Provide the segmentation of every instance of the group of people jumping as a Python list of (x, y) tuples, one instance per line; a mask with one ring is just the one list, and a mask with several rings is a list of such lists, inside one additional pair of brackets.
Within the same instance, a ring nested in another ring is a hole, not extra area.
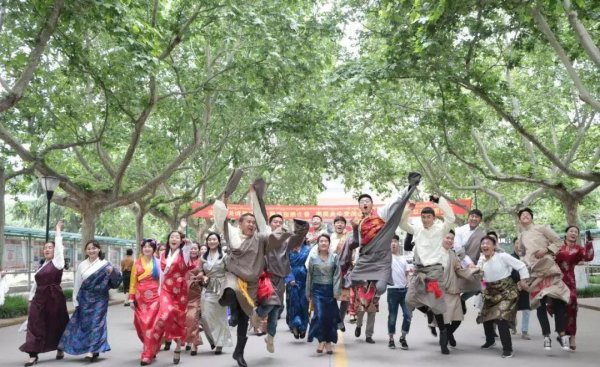
[[(178, 231), (171, 231), (163, 245), (151, 238), (141, 241), (138, 258), (121, 266), (127, 278), (128, 305), (134, 310), (133, 323), (142, 345), (140, 365), (151, 365), (164, 344), (166, 351), (174, 341), (173, 364), (180, 363), (182, 347), (196, 355), (202, 329), (215, 355), (234, 345), (229, 327), (236, 327), (236, 341), (232, 356), (240, 367), (247, 367), (244, 355), (250, 325), (264, 332), (266, 350), (273, 354), (278, 320), (285, 305), (287, 326), (295, 339), (318, 340), (316, 352), (332, 354), (340, 332), (346, 331), (345, 320), (348, 314), (356, 324), (354, 335), (360, 338), (366, 312), (366, 343), (373, 343), (375, 314), (379, 309), (379, 298), (387, 290), (389, 348), (395, 348), (396, 321), (399, 309), (404, 313), (399, 342), (401, 349), (408, 349), (407, 339), (413, 310), (418, 310), (427, 315), (431, 332), (438, 336), (442, 354), (450, 354), (448, 346), (456, 346), (455, 334), (466, 313), (465, 300), (481, 293), (482, 305), (477, 320), (482, 323), (486, 341), (482, 348), (491, 348), (495, 343), (496, 328), (503, 348), (502, 357), (513, 357), (511, 329), (515, 329), (517, 309), (536, 309), (544, 337), (544, 348), (550, 349), (552, 344), (548, 313), (553, 314), (559, 342), (565, 350), (575, 350), (577, 303), (574, 270), (575, 264), (593, 259), (593, 248), (590, 238), (584, 247), (579, 245), (579, 228), (568, 226), (564, 242), (549, 227), (533, 224), (533, 211), (527, 208), (518, 213), (520, 229), (513, 256), (500, 250), (496, 233), (487, 233), (479, 226), (484, 215), (477, 209), (470, 211), (467, 223), (454, 231), (454, 213), (445, 197), (431, 196), (432, 205), (421, 209), (419, 224), (408, 221), (415, 204), (409, 200), (420, 181), (419, 173), (410, 173), (408, 187), (397, 198), (374, 210), (372, 197), (364, 193), (357, 200), (362, 216), (349, 222), (340, 215), (333, 220), (334, 233), (329, 233), (318, 215), (311, 222), (295, 219), (292, 232), (287, 229), (281, 214), (267, 216), (263, 198), (265, 187), (263, 180), (254, 181), (249, 190), (252, 212), (245, 213), (233, 224), (228, 218), (228, 191), (214, 203), (214, 229), (204, 237), (203, 244), (191, 241)], [(60, 222), (56, 228), (55, 241), (46, 243), (43, 251), (45, 261), (37, 271), (30, 297), (26, 342), (19, 348), (30, 356), (25, 366), (37, 364), (39, 353), (57, 350), (56, 359), (64, 359), (64, 354), (83, 355), (92, 362), (109, 349), (106, 323), (109, 289), (120, 286), (122, 274), (105, 260), (98, 243), (90, 240), (85, 246), (86, 259), (78, 265), (74, 280), (73, 302), (76, 310), (69, 319), (61, 284), (64, 261)], [(400, 253), (400, 238), (395, 234), (398, 226), (407, 233), (403, 247), (414, 255), (411, 265)], [(443, 214), (443, 220), (436, 220), (435, 205)]]

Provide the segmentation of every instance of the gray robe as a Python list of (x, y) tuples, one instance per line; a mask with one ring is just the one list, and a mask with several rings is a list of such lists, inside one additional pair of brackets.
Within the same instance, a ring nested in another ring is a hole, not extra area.
[[(391, 276), (391, 271), (392, 257), (390, 245), (392, 239), (399, 224), (405, 207), (411, 195), (416, 189), (420, 179), (421, 175), (417, 173), (411, 173), (409, 176), (410, 185), (403, 195), (394, 202), (390, 208), (390, 215), (388, 220), (373, 239), (366, 245), (360, 248), (359, 256), (349, 276), (350, 281), (354, 283), (365, 281), (378, 281), (378, 294), (385, 292), (386, 284), (393, 284)], [(383, 287), (379, 287), (381, 282)]]

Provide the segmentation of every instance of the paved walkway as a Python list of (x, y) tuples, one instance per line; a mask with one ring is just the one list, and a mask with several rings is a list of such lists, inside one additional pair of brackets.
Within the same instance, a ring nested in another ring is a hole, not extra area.
[[(371, 345), (364, 342), (364, 337), (354, 338), (354, 326), (347, 323), (347, 333), (340, 333), (340, 341), (333, 356), (315, 354), (316, 344), (294, 339), (286, 329), (284, 320), (279, 321), (275, 355), (266, 352), (263, 337), (250, 336), (245, 357), (251, 367), (275, 366), (298, 367), (363, 367), (367, 366), (396, 367), (400, 364), (423, 367), (438, 367), (444, 363), (468, 366), (475, 364), (487, 367), (506, 366), (517, 363), (521, 366), (536, 367), (596, 366), (600, 356), (597, 331), (600, 326), (600, 312), (582, 307), (579, 312), (578, 348), (576, 353), (565, 352), (556, 346), (550, 351), (543, 351), (539, 325), (533, 312), (531, 316), (530, 331), (533, 340), (527, 341), (515, 336), (513, 340), (515, 352), (514, 359), (502, 359), (500, 346), (485, 351), (478, 347), (484, 342), (482, 327), (474, 322), (476, 312), (471, 304), (465, 321), (456, 334), (459, 347), (451, 349), (451, 355), (445, 356), (440, 354), (436, 339), (429, 334), (424, 316), (419, 312), (415, 313), (408, 340), (409, 350), (390, 350), (387, 346), (387, 302), (382, 298), (381, 312), (377, 315), (374, 338), (377, 344)], [(139, 355), (141, 347), (132, 324), (132, 310), (119, 305), (109, 307), (108, 330), (112, 351), (102, 355), (97, 364), (101, 366), (139, 366)], [(23, 342), (26, 335), (17, 333), (18, 325), (0, 328), (0, 350), (2, 357), (2, 366), (22, 366), (27, 356), (17, 350)], [(197, 356), (193, 357), (186, 353), (182, 354), (181, 365), (200, 366), (206, 363), (213, 367), (236, 367), (235, 361), (231, 359), (232, 348), (225, 348), (223, 356), (215, 356), (207, 345), (202, 345)], [(82, 356), (68, 356), (62, 361), (55, 361), (53, 352), (40, 355), (40, 366), (74, 366), (85, 364)], [(172, 353), (161, 352), (152, 367), (172, 366)]]

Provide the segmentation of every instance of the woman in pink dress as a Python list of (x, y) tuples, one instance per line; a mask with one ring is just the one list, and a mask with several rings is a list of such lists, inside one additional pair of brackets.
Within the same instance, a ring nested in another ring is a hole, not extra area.
[(155, 356), (160, 348), (162, 339), (172, 340), (176, 342), (173, 359), (173, 363), (177, 365), (180, 361), (181, 345), (186, 336), (186, 329), (185, 324), (188, 299), (188, 283), (186, 279), (186, 273), (195, 267), (190, 260), (191, 241), (184, 239), (184, 235), (177, 231), (172, 231), (168, 237), (167, 249), (160, 259), (161, 275), (161, 280), (159, 302), (159, 312), (152, 331), (152, 351)]
[(555, 260), (563, 274), (563, 280), (570, 291), (570, 299), (566, 311), (566, 335), (570, 336), (570, 349), (576, 350), (575, 338), (576, 334), (576, 321), (578, 308), (576, 286), (575, 272), (574, 270), (576, 265), (583, 261), (591, 261), (594, 257), (594, 250), (591, 235), (587, 233), (586, 243), (585, 247), (577, 244), (580, 232), (578, 226), (569, 226), (566, 230), (565, 241), (556, 255)]

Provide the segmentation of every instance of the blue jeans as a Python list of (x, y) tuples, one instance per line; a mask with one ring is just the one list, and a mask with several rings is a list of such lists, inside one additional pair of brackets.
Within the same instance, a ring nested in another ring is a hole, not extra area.
[(260, 305), (257, 309), (257, 313), (259, 317), (263, 318), (267, 315), (267, 333), (272, 336), (275, 336), (277, 327), (277, 322), (279, 315), (279, 308), (282, 306), (274, 305)]
[(402, 289), (396, 288), (388, 288), (387, 292), (388, 312), (388, 332), (390, 335), (394, 335), (396, 331), (396, 323), (399, 306), (402, 308), (403, 318), (402, 327), (402, 331), (407, 334), (409, 331), (412, 315), (406, 304), (405, 300), (407, 292), (406, 288)]

